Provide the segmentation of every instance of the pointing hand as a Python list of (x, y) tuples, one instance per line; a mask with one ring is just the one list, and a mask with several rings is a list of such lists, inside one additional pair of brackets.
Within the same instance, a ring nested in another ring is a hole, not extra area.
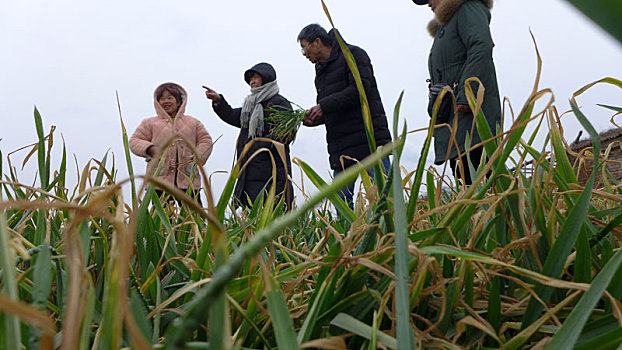
[(214, 90), (206, 86), (202, 86), (206, 91), (205, 93), (207, 98), (214, 101), (215, 102), (219, 101), (221, 98), (221, 96)]

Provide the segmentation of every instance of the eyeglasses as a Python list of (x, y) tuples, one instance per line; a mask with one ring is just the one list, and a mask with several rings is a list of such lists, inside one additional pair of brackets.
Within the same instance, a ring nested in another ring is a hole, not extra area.
[(310, 47), (313, 43), (307, 43), (306, 45), (301, 47), (301, 50), (300, 50), (303, 55), (306, 54), (306, 53)]

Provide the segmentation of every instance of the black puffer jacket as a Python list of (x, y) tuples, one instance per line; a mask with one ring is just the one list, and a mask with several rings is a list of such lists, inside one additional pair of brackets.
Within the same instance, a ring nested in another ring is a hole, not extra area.
[[(246, 164), (246, 168), (239, 175), (234, 192), (236, 199), (236, 205), (243, 205), (249, 208), (265, 187), (266, 194), (271, 185), (272, 171), (272, 164), (269, 153), (264, 151), (256, 155), (247, 165), (248, 159), (260, 148), (268, 148), (275, 161), (277, 178), (276, 185), (276, 195), (285, 195), (287, 208), (291, 209), (293, 197), (293, 188), (287, 174), (291, 175), (291, 166), (289, 146), (290, 140), (280, 140), (272, 136), (271, 131), (273, 124), (266, 119), (269, 115), (268, 109), (274, 106), (280, 106), (291, 109), (289, 101), (279, 94), (265, 101), (261, 103), (264, 110), (264, 130), (261, 137), (268, 138), (281, 142), (285, 144), (286, 165), (284, 164), (276, 148), (272, 143), (256, 140), (243, 159), (242, 166)], [(248, 136), (248, 127), (242, 127), (240, 119), (241, 108), (232, 108), (221, 94), (221, 98), (217, 103), (213, 103), (213, 109), (222, 120), (231, 125), (240, 128), (236, 149), (238, 159), (246, 145), (251, 141)], [(245, 73), (245, 79), (248, 83), (253, 72), (257, 72), (262, 78), (262, 84), (276, 80), (276, 72), (270, 64), (260, 62)]]
[[(366, 136), (360, 99), (354, 78), (348, 66), (335, 35), (334, 30), (330, 30), (329, 35), (332, 39), (332, 51), (330, 56), (326, 61), (315, 64), (316, 71), (315, 84), (317, 92), (317, 103), (321, 106), (326, 127), (326, 136), (331, 169), (341, 169), (340, 156), (345, 155), (360, 161), (369, 155), (370, 151)], [(374, 130), (374, 136), (377, 146), (392, 142), (385, 113), (377, 86), (370, 58), (364, 50), (354, 45), (347, 45), (353, 55), (359, 70), (370, 108)], [(343, 160), (346, 167), (352, 165), (352, 161)]]

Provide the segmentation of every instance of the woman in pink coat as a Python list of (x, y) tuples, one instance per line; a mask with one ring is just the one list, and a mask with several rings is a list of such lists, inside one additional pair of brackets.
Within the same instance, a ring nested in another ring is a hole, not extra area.
[[(166, 83), (157, 87), (154, 93), (154, 104), (157, 115), (143, 120), (129, 140), (130, 149), (135, 154), (145, 158), (148, 163), (160, 152), (173, 135), (177, 135), (165, 152), (163, 166), (159, 174), (159, 179), (169, 183), (184, 191), (190, 189), (200, 202), (198, 194), (201, 184), (201, 179), (196, 167), (204, 165), (212, 151), (212, 139), (202, 123), (193, 117), (184, 114), (187, 101), (187, 93), (180, 85), (173, 83)], [(188, 140), (196, 149), (200, 159), (195, 159), (193, 150), (183, 139)]]

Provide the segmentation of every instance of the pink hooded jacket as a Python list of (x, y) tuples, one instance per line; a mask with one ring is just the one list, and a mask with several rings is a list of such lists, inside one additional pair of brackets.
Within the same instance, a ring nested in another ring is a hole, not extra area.
[[(160, 172), (160, 179), (170, 183), (181, 189), (189, 188), (189, 180), (194, 176), (192, 189), (200, 189), (201, 183), (200, 173), (195, 168), (204, 165), (211, 153), (213, 144), (211, 136), (200, 121), (184, 113), (187, 102), (187, 93), (181, 86), (168, 82), (180, 91), (182, 97), (182, 101), (175, 117), (171, 118), (165, 111), (158, 101), (157, 97), (154, 91), (154, 104), (157, 115), (143, 120), (129, 140), (130, 150), (138, 156), (145, 157), (148, 163), (152, 159), (146, 152), (149, 146), (155, 145), (162, 147), (175, 134), (181, 135), (195, 145), (200, 159), (195, 163), (193, 151), (181, 138), (177, 138), (166, 151), (163, 167)], [(192, 173), (193, 165), (195, 169), (194, 175)]]

